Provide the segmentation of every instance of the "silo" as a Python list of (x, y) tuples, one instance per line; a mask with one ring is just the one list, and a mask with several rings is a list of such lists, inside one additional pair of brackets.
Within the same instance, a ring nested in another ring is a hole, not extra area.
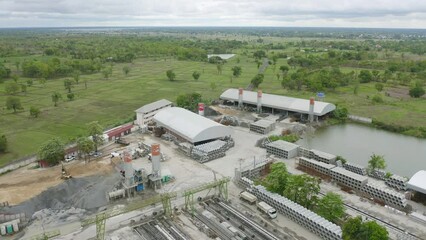
[(315, 102), (313, 97), (310, 98), (309, 113), (309, 122), (313, 122), (314, 118), (314, 102)]
[(198, 103), (198, 109), (199, 115), (204, 116), (204, 110), (205, 106), (204, 108), (204, 103)]
[(241, 108), (243, 107), (243, 88), (239, 88), (238, 104), (238, 107)]
[(257, 97), (257, 112), (261, 113), (262, 111), (262, 90), (258, 90)]
[(160, 148), (160, 144), (156, 143), (151, 145), (152, 165), (152, 174), (157, 177), (161, 177), (161, 170), (160, 161), (161, 157)]

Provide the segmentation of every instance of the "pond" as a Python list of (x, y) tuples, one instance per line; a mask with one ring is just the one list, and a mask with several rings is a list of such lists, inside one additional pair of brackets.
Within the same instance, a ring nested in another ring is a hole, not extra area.
[(426, 139), (421, 139), (377, 129), (361, 124), (350, 123), (348, 124), (335, 125), (324, 128), (318, 129), (313, 136), (305, 136), (296, 143), (310, 149), (315, 149), (336, 155), (339, 155), (351, 162), (366, 166), (368, 165), (368, 161), (373, 153), (377, 155), (383, 155), (388, 166), (385, 170), (401, 176), (405, 176), (409, 178), (415, 173), (420, 170), (426, 170)]

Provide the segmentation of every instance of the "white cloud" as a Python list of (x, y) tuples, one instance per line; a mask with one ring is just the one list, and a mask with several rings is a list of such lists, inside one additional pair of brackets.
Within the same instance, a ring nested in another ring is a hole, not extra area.
[(292, 0), (198, 0), (194, 1), (186, 0), (50, 0), (0, 0), (0, 27), (44, 27), (67, 26), (290, 26), (335, 27), (385, 27), (422, 28), (426, 27), (426, 1), (410, 0), (401, 1), (387, 0), (300, 0), (296, 1)]

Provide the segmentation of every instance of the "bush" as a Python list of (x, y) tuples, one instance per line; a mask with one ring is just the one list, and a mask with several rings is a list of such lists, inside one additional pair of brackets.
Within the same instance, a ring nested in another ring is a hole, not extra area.
[(376, 95), (372, 97), (372, 102), (375, 103), (383, 103), (384, 102), (382, 96), (380, 95)]
[(424, 95), (425, 94), (425, 90), (420, 86), (416, 86), (412, 88), (409, 91), (409, 95), (414, 98), (418, 98)]
[(284, 140), (285, 141), (293, 143), (298, 141), (299, 139), (300, 138), (296, 135), (294, 134), (290, 134), (288, 135), (282, 136), (272, 135), (268, 137), (270, 141)]

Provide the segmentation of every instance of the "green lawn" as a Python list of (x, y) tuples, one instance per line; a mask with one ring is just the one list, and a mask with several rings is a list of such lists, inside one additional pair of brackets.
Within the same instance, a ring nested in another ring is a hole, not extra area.
[[(6, 134), (9, 142), (9, 153), (0, 156), (0, 166), (13, 160), (36, 152), (41, 143), (54, 136), (59, 136), (62, 140), (67, 141), (85, 133), (86, 123), (97, 120), (104, 126), (111, 126), (132, 116), (135, 109), (150, 102), (163, 98), (174, 101), (179, 94), (191, 92), (200, 92), (206, 100), (218, 98), (221, 92), (230, 87), (246, 87), (257, 72), (257, 65), (252, 59), (239, 55), (240, 63), (236, 63), (236, 58), (231, 59), (224, 66), (221, 75), (217, 74), (217, 70), (215, 65), (202, 62), (182, 61), (161, 58), (139, 59), (130, 64), (131, 70), (128, 76), (123, 75), (122, 69), (125, 64), (118, 64), (114, 65), (112, 76), (106, 81), (100, 74), (86, 75), (81, 76), (79, 85), (74, 85), (73, 91), (76, 95), (76, 100), (69, 102), (66, 98), (66, 91), (63, 85), (63, 79), (48, 80), (44, 87), (35, 80), (33, 86), (27, 88), (27, 95), (19, 94), (24, 108), (21, 112), (13, 113), (5, 108), (4, 104), (7, 97), (4, 92), (4, 83), (0, 85), (0, 102), (3, 107), (0, 110), (0, 132)], [(348, 107), (351, 113), (362, 116), (377, 118), (383, 122), (414, 126), (426, 126), (426, 107), (425, 100), (408, 100), (402, 101), (384, 96), (385, 103), (380, 105), (374, 105), (367, 97), (375, 94), (374, 84), (360, 85), (358, 96), (353, 94), (353, 87), (338, 88), (335, 92), (328, 92), (325, 100)], [(261, 86), (263, 92), (308, 98), (314, 93), (290, 91), (283, 89), (276, 76), (280, 65), (286, 64), (284, 59), (279, 59), (275, 73), (271, 65), (265, 72), (265, 78)], [(37, 119), (29, 118), (29, 106), (36, 106), (42, 109), (42, 115)], [(242, 68), (242, 75), (231, 82), (231, 68), (239, 64)], [(59, 102), (58, 107), (53, 107), (51, 95), (55, 91), (61, 92), (63, 99)], [(176, 82), (167, 80), (165, 72), (169, 69), (174, 69), (176, 76)], [(198, 81), (194, 81), (192, 77), (193, 71), (198, 71), (202, 74)], [(215, 82), (217, 88), (211, 89), (211, 82)], [(18, 82), (25, 83), (27, 79), (21, 78)], [(88, 81), (86, 90), (84, 80)]]

